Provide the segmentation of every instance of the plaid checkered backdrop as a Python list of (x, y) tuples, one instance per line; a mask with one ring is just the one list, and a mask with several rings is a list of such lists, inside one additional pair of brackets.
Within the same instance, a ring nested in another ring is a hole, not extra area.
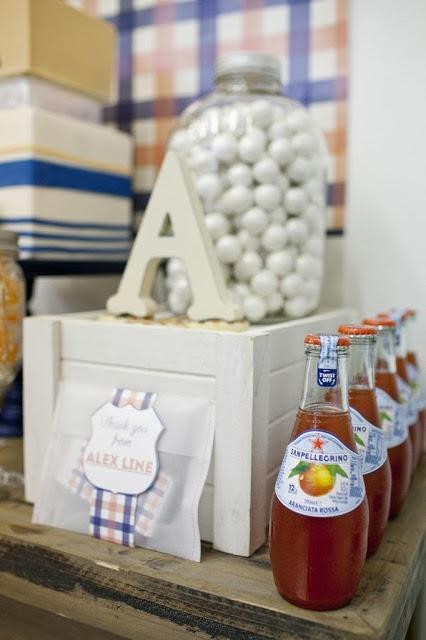
[(135, 141), (134, 206), (136, 214), (144, 210), (163, 155), (167, 139), (177, 116), (196, 98), (210, 91), (213, 85), (215, 58), (222, 53), (242, 50), (259, 51), (279, 56), (283, 67), (283, 90), (289, 96), (297, 99), (309, 107), (325, 135), (329, 152), (328, 232), (336, 235), (343, 231), (346, 166), (347, 64), (347, 0), (68, 0), (71, 4), (107, 19), (115, 25), (119, 33), (118, 72), (115, 101), (105, 109), (105, 120), (134, 135)]

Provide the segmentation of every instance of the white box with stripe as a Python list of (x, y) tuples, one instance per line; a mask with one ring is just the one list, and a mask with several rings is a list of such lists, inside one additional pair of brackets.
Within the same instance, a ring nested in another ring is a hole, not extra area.
[(0, 225), (19, 233), (20, 258), (56, 260), (114, 260), (123, 261), (127, 258), (131, 239), (131, 195), (132, 145), (130, 136), (106, 126), (84, 122), (36, 108), (23, 108), (11, 110), (0, 110)]
[(26, 497), (31, 503), (35, 500), (43, 457), (49, 438), (59, 380), (75, 380), (145, 391), (179, 394), (213, 399), (215, 405), (215, 436), (214, 453), (207, 481), (201, 499), (199, 516), (202, 538), (219, 550), (247, 557), (265, 542), (270, 502), (278, 469), (292, 428), (300, 397), (304, 367), (303, 337), (309, 332), (334, 332), (339, 324), (351, 320), (354, 314), (349, 309), (337, 309), (299, 320), (255, 327), (241, 333), (149, 325), (124, 324), (98, 319), (99, 314), (79, 314), (27, 318), (24, 327), (24, 438)]

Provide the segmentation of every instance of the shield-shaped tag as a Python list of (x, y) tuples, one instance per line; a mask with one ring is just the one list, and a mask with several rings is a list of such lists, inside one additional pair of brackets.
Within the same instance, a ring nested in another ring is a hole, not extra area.
[(84, 452), (83, 459), (84, 472), (88, 480), (96, 487), (115, 493), (122, 493), (130, 495), (137, 495), (147, 490), (153, 483), (158, 472), (157, 441), (164, 427), (161, 423), (154, 409), (138, 410), (129, 404), (123, 407), (118, 407), (109, 403), (102, 406), (92, 417), (92, 434)]

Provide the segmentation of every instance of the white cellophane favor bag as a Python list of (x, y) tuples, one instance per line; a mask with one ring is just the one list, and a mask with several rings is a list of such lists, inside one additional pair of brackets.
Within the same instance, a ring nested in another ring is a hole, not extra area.
[[(34, 509), (33, 522), (93, 535), (112, 541), (164, 552), (187, 559), (199, 561), (201, 549), (198, 516), (198, 506), (210, 463), (214, 433), (214, 406), (212, 401), (198, 398), (160, 394), (152, 397), (151, 405), (163, 427), (157, 442), (158, 472), (152, 485), (132, 501), (129, 510), (123, 500), (123, 495), (100, 491), (88, 480), (82, 460), (92, 433), (92, 416), (102, 407), (110, 402), (114, 390), (105, 385), (89, 385), (71, 381), (62, 381), (59, 388), (53, 421), (53, 434), (45, 455), (40, 486)], [(127, 537), (129, 522), (126, 518), (132, 520), (131, 538)], [(124, 524), (116, 525), (115, 521), (121, 518)], [(112, 512), (114, 522), (109, 521)]]

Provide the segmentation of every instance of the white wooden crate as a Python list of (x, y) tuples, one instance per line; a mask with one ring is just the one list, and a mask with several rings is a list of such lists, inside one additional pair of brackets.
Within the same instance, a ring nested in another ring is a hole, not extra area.
[(214, 455), (201, 501), (199, 515), (202, 538), (221, 551), (248, 556), (265, 542), (270, 500), (276, 476), (293, 423), (300, 397), (304, 367), (303, 337), (309, 332), (334, 331), (340, 323), (349, 321), (354, 315), (350, 309), (338, 309), (295, 321), (254, 327), (240, 333), (172, 327), (114, 323), (98, 319), (93, 313), (27, 318), (24, 327), (24, 386), (26, 499), (33, 503), (36, 494), (43, 457), (51, 431), (52, 416), (59, 380), (75, 380), (150, 391), (194, 396), (212, 399), (215, 404), (215, 436)]

